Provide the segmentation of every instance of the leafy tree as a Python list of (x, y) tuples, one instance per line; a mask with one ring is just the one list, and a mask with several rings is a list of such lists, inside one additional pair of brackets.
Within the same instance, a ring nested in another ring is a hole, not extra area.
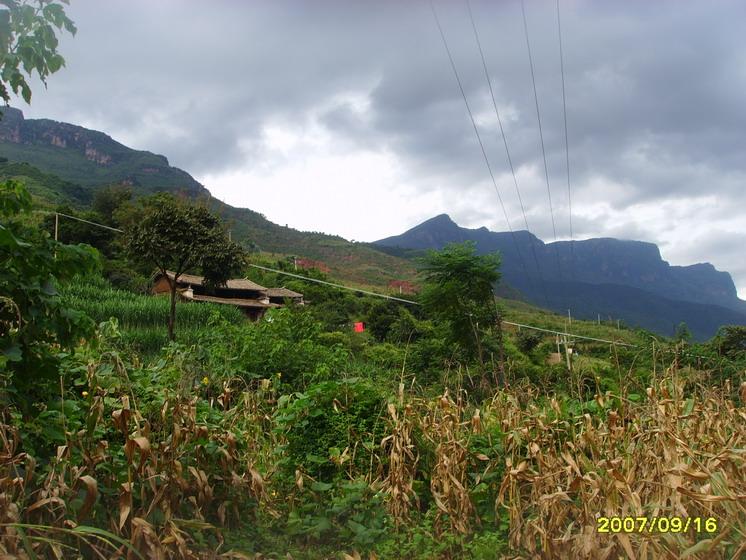
[(685, 322), (681, 322), (676, 328), (674, 338), (676, 342), (689, 342), (692, 338), (692, 334), (690, 330)]
[(738, 325), (728, 325), (720, 328), (716, 336), (713, 341), (720, 354), (732, 359), (737, 359), (746, 357), (746, 326)]
[(77, 274), (94, 270), (97, 265), (96, 250), (82, 245), (73, 246), (56, 243), (45, 231), (23, 225), (14, 219), (20, 214), (29, 212), (31, 208), (31, 197), (20, 181), (10, 180), (0, 184), (0, 307), (0, 373), (9, 372), (11, 388), (27, 413), (29, 404), (45, 396), (45, 390), (57, 372), (59, 352), (73, 347), (80, 339), (92, 331), (93, 323), (88, 317), (63, 305), (57, 291), (58, 284)]
[(131, 201), (133, 194), (130, 188), (119, 185), (114, 185), (96, 191), (91, 205), (94, 211), (98, 213), (105, 224), (112, 226), (118, 225), (117, 212), (121, 207)]
[(385, 341), (392, 325), (396, 322), (399, 317), (399, 306), (405, 304), (399, 304), (393, 301), (379, 300), (373, 303), (369, 309), (365, 317), (365, 321), (367, 328), (378, 341)]
[(65, 63), (64, 58), (57, 52), (58, 42), (56, 31), (66, 31), (74, 35), (77, 31), (74, 23), (66, 16), (63, 4), (69, 4), (68, 0), (60, 0), (61, 4), (52, 0), (0, 0), (0, 95), (6, 104), (10, 101), (10, 89), (16, 94), (20, 93), (25, 102), (30, 103), (32, 92), (26, 80), (35, 70), (45, 87), (47, 76), (59, 70)]
[(536, 331), (528, 329), (523, 329), (516, 336), (516, 345), (521, 352), (528, 355), (541, 343), (544, 337), (543, 335)]
[(421, 266), (420, 273), (423, 280), (423, 286), (420, 298), (426, 312), (436, 319), (446, 322), (450, 327), (451, 337), (472, 357), (477, 357), (483, 365), (483, 350), (481, 341), (485, 332), (497, 323), (498, 313), (494, 299), (493, 286), (500, 278), (499, 268), (500, 259), (498, 254), (476, 255), (473, 241), (460, 244), (450, 244), (440, 251), (429, 251), (426, 256), (419, 259)]
[[(131, 223), (125, 227), (124, 239), (126, 250), (134, 260), (156, 267), (169, 282), (171, 302), (168, 323), (168, 333), (171, 340), (175, 339), (176, 289), (178, 278), (185, 272), (199, 269), (205, 278), (207, 284), (213, 286), (223, 285), (232, 274), (240, 270), (243, 264), (243, 251), (239, 245), (230, 241), (217, 216), (213, 214), (204, 206), (196, 206), (177, 199), (173, 195), (162, 193), (143, 200), (139, 209), (130, 215)], [(174, 273), (174, 279), (167, 277), (167, 270)]]

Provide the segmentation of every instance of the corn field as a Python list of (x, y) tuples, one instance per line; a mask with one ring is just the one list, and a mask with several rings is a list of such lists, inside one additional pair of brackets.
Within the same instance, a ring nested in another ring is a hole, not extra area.
[[(436, 540), (459, 534), (467, 541), (494, 518), (508, 518), (507, 548), (491, 557), (607, 559), (737, 559), (746, 555), (746, 386), (717, 388), (688, 384), (673, 367), (652, 383), (641, 403), (608, 393), (595, 395), (596, 413), (570, 413), (565, 398), (540, 396), (539, 388), (501, 389), (479, 407), (447, 392), (433, 399), (407, 393), (402, 385), (381, 414), (387, 430), (374, 449), (370, 469), (355, 473), (346, 458), (366, 434), (350, 434), (338, 445), (346, 451), (329, 459), (343, 465), (349, 479), (364, 480), (371, 495), (379, 496), (391, 519), (391, 533), (406, 534), (422, 518), (425, 494), (431, 499)], [(261, 554), (203, 552), (193, 532), (209, 533), (219, 549), (232, 528), (263, 516), (282, 526), (283, 517), (312, 495), (317, 501), (324, 485), (307, 477), (299, 464), (289, 488), (275, 465), (283, 452), (283, 436), (277, 429), (275, 381), (263, 380), (252, 387), (233, 379), (202, 390), (189, 382), (164, 393), (156, 408), (140, 401), (129, 391), (99, 384), (100, 372), (127, 378), (126, 367), (113, 356), (88, 364), (87, 413), (79, 431), (69, 431), (45, 477), (35, 478), (36, 461), (20, 450), (18, 430), (5, 418), (0, 429), (0, 550), (7, 558), (62, 557), (75, 546), (86, 548), (92, 558), (267, 558)], [(602, 518), (667, 519), (666, 530), (625, 530), (602, 532)], [(333, 557), (378, 558), (374, 550), (361, 551), (349, 546)], [(200, 419), (198, 408), (208, 406), (223, 415), (221, 423)], [(701, 519), (685, 531), (672, 520)], [(334, 399), (335, 415), (348, 414), (343, 403)], [(461, 558), (464, 554), (444, 549), (440, 558)], [(94, 517), (105, 530), (97, 533), (88, 525)], [(122, 466), (118, 476), (107, 466), (118, 462)]]

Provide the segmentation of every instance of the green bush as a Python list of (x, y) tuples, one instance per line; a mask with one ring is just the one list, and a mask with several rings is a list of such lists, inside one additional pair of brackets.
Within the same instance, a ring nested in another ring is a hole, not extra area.
[[(332, 378), (339, 375), (348, 362), (348, 351), (341, 345), (326, 346), (321, 339), (322, 327), (305, 308), (282, 308), (270, 310), (259, 323), (245, 325), (237, 330), (238, 347), (234, 348), (233, 361), (237, 373), (246, 379), (269, 378), (279, 374), (284, 386), (290, 390), (302, 390), (311, 383)], [(224, 345), (220, 331), (216, 331), (211, 339), (213, 345)]]
[(314, 482), (304, 491), (303, 496), (297, 507), (289, 512), (287, 523), (281, 528), (290, 535), (301, 536), (325, 543), (336, 542), (339, 547), (365, 551), (374, 549), (381, 539), (389, 533), (391, 526), (381, 495), (373, 490), (365, 479), (341, 480), (330, 483)]
[(534, 348), (540, 344), (544, 338), (544, 335), (536, 331), (527, 329), (523, 329), (518, 332), (516, 336), (516, 345), (519, 350), (525, 354), (530, 354)]
[(362, 356), (366, 361), (369, 361), (376, 365), (386, 368), (395, 369), (400, 369), (404, 363), (406, 351), (403, 347), (388, 343), (372, 345), (364, 350)]
[(366, 380), (352, 378), (338, 381), (328, 381), (311, 385), (305, 392), (280, 396), (275, 420), (278, 432), (286, 441), (281, 450), (280, 465), (285, 475), (294, 481), (296, 469), (306, 473), (318, 482), (331, 482), (349, 472), (361, 473), (370, 471), (373, 450), (379, 445), (384, 433), (385, 422), (382, 418), (386, 400), (384, 395), (377, 386)]

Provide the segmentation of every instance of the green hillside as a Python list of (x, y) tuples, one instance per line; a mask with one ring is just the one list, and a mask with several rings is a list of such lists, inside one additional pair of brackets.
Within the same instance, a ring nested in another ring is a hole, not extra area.
[(229, 223), (234, 239), (251, 241), (259, 251), (306, 258), (323, 263), (334, 277), (356, 284), (383, 287), (387, 287), (389, 282), (395, 280), (412, 280), (415, 275), (415, 267), (411, 261), (381, 252), (363, 243), (353, 243), (340, 237), (316, 232), (304, 232), (272, 223), (259, 213), (248, 209), (234, 208), (211, 197), (210, 206)]
[(3, 156), (0, 160), (0, 178), (5, 179), (14, 179), (22, 181), (26, 186), (38, 204), (44, 206), (64, 204), (69, 204), (73, 206), (85, 206), (91, 203), (92, 195), (91, 191), (74, 183), (60, 179), (58, 176), (40, 171), (37, 167), (26, 163), (10, 162)]
[(130, 187), (135, 195), (146, 195), (162, 191), (181, 192), (204, 201), (228, 222), (234, 240), (262, 252), (296, 257), (313, 261), (336, 277), (349, 283), (386, 288), (392, 280), (414, 280), (415, 269), (410, 261), (380, 251), (366, 244), (350, 242), (338, 236), (312, 232), (304, 232), (272, 223), (260, 214), (249, 209), (235, 208), (211, 197), (209, 191), (185, 171), (170, 166), (166, 157), (129, 148), (102, 133), (70, 124), (43, 119), (25, 119), (20, 111), (8, 107), (0, 123), (0, 156), (8, 161), (0, 164), (0, 178), (20, 178), (25, 181), (40, 207), (65, 204), (83, 211), (88, 208), (96, 190), (111, 185), (125, 185)]

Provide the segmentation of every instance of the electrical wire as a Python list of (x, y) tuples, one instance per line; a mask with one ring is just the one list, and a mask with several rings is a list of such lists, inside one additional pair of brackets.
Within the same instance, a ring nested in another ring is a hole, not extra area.
[[(337, 288), (356, 292), (409, 304), (420, 306), (419, 302), (414, 301), (351, 287), (322, 280), (308, 277), (255, 264), (249, 264), (248, 266), (279, 274), (285, 275), (308, 281), (331, 286)], [(641, 346), (622, 342), (606, 340), (592, 337), (565, 332), (552, 330), (540, 327), (508, 321), (502, 320), (502, 324), (506, 324), (539, 331), (563, 335), (575, 338), (607, 343), (614, 345), (639, 348), (643, 348)], [(114, 231), (123, 234), (123, 230), (111, 227), (58, 212), (38, 210), (39, 213), (57, 214), (69, 218), (81, 221), (91, 225)], [(684, 352), (682, 354), (704, 359), (709, 359), (708, 357)]]
[(568, 198), (568, 207), (569, 225), (570, 245), (571, 261), (570, 263), (571, 277), (575, 281), (575, 268), (574, 239), (572, 215), (572, 200), (570, 176), (570, 164), (567, 117), (564, 60), (560, 11), (560, 5), (559, 0), (556, 0), (557, 21), (559, 45), (559, 50), (562, 92), (563, 110), (564, 132), (566, 163), (566, 171)]
[(250, 267), (261, 269), (267, 271), (285, 275), (304, 280), (343, 289), (378, 297), (410, 304), (415, 305), (420, 305), (418, 302), (396, 297), (346, 286), (318, 279), (311, 278), (296, 274), (278, 270), (254, 264), (249, 264)]
[[(528, 222), (525, 208), (518, 183), (516, 174), (508, 146), (507, 138), (497, 105), (491, 79), (476, 24), (473, 15), (470, 0), (466, 0), (466, 3), (473, 31), (480, 55), (485, 77), (488, 85), (493, 106), (499, 126), (500, 131), (513, 181), (527, 232), (531, 232)], [(545, 283), (534, 244), (531, 241), (530, 245), (545, 303), (549, 306), (549, 302)]]
[(546, 182), (550, 213), (555, 244), (554, 244), (558, 273), (558, 277), (561, 278), (561, 270), (559, 252), (557, 245), (557, 234), (552, 202), (547, 160), (540, 113), (533, 60), (530, 43), (524, 0), (521, 0), (522, 17), (530, 68), (535, 104), (539, 132)]
[(504, 216), (520, 262), (526, 277), (530, 279), (527, 268), (514, 232), (512, 227), (490, 163), (478, 128), (466, 95), (444, 32), (432, 0), (430, 0), (429, 4), (452, 69), (464, 102), (477, 139), (496, 194)]

